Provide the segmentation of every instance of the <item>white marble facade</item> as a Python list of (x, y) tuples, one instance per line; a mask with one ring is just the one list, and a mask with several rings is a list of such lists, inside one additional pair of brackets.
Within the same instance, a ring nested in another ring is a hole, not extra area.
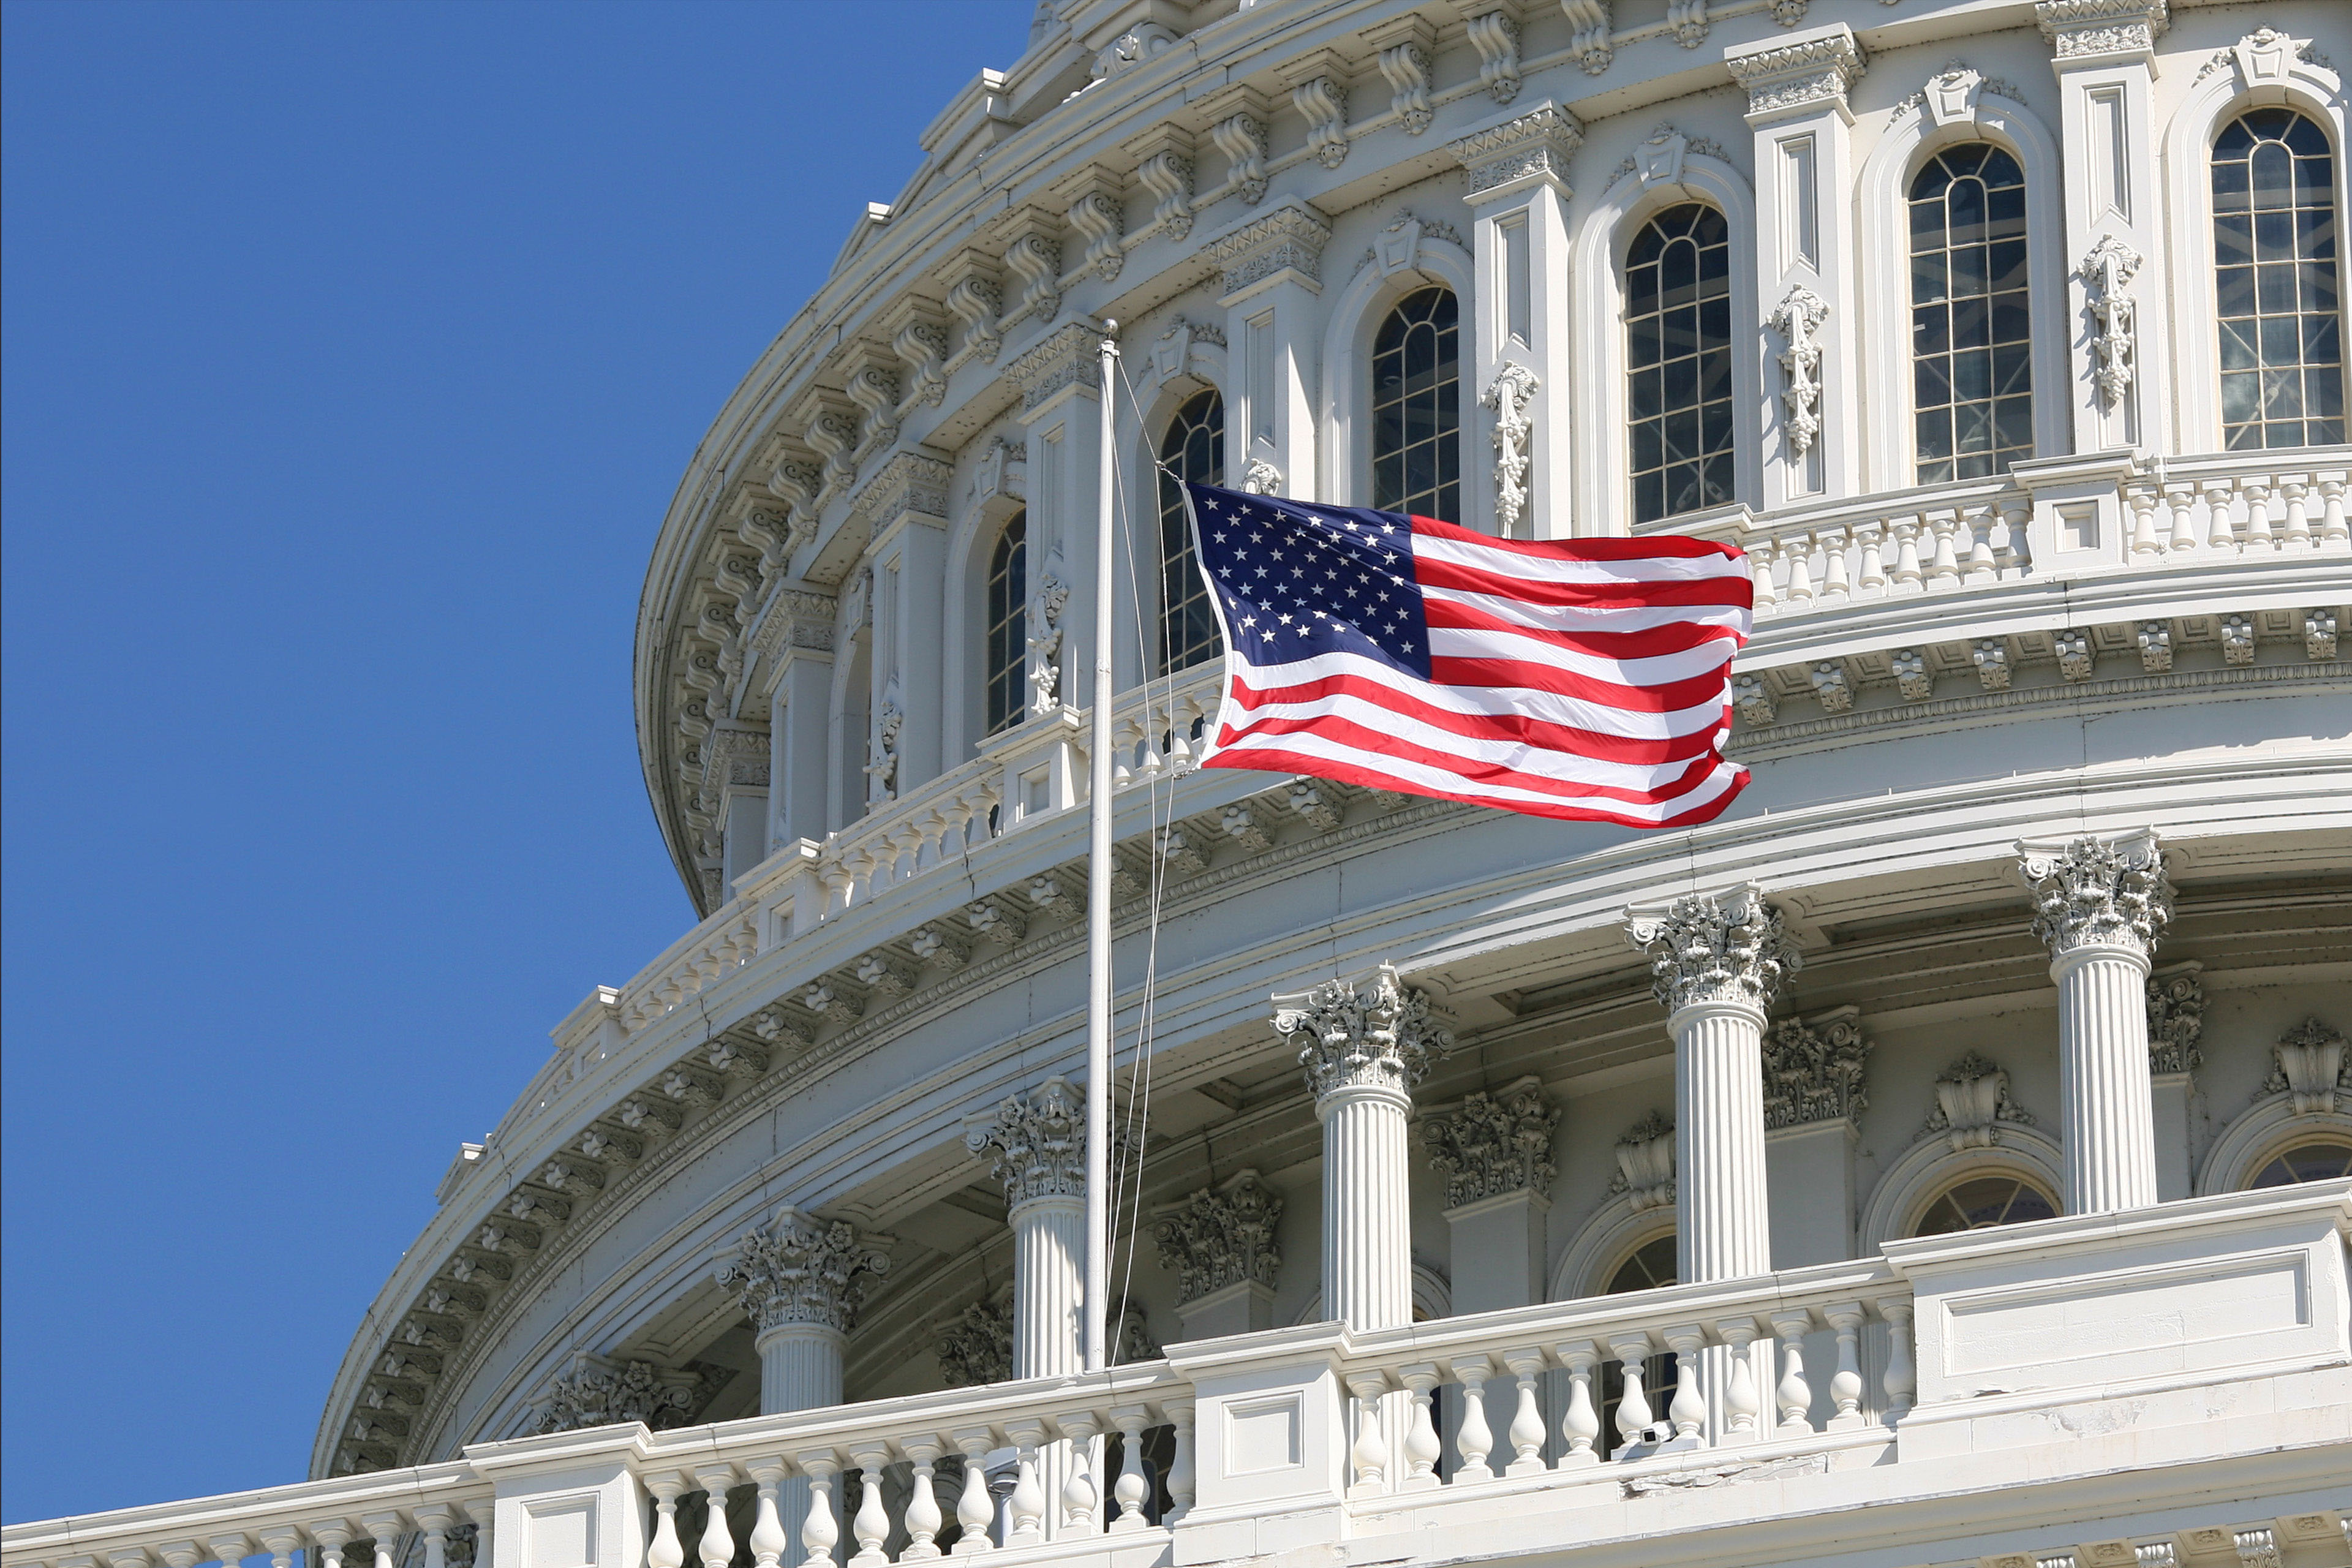
[[(392, 1568), (883, 1564), (995, 1552), (1176, 1565), (1306, 1551), (1319, 1560), (2045, 1565), (2352, 1563), (2352, 1318), (2343, 1245), (2352, 1213), (2352, 694), (2337, 637), (2352, 602), (2337, 228), (2351, 205), (2352, 12), (2315, 0), (2257, 7), (2142, 0), (1042, 0), (1027, 52), (945, 106), (906, 192), (859, 217), (828, 282), (726, 403), (658, 537), (637, 633), (637, 730), (662, 831), (704, 919), (625, 985), (592, 991), (499, 1127), (459, 1155), (329, 1392), (308, 1484), (6, 1531), (6, 1568), (184, 1568), (249, 1555)], [(1724, 821), (1672, 835), (1546, 822), (1312, 781), (1190, 767), (1217, 672), (1163, 521), (1153, 458), (1240, 486), (1425, 511), (1521, 538), (1686, 531), (1741, 544), (1754, 565), (1757, 633), (1734, 667), (1732, 751), (1755, 781)], [(1079, 1371), (1087, 704), (1115, 702), (1120, 1235), (1107, 1373)], [(1088, 690), (1094, 496), (1110, 459), (1135, 548), (1117, 572), (1118, 692)], [(1093, 359), (1103, 317), (1121, 323), (1116, 450), (1101, 450)]]

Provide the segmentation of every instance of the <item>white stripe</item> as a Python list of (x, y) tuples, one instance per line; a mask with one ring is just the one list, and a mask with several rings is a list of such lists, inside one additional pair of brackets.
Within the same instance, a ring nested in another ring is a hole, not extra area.
[[(1332, 694), (1306, 701), (1269, 704), (1251, 710), (1253, 720), (1339, 718), (1441, 754), (1447, 753), (1567, 784), (1653, 792), (1687, 771), (1696, 758), (1648, 764), (1621, 763), (1502, 738), (1476, 738), (1433, 726), (1415, 717), (1350, 694)], [(1267, 732), (1265, 740), (1280, 745), (1297, 731)], [(1242, 733), (1255, 734), (1255, 722)]]
[(1728, 641), (1706, 643), (1676, 653), (1614, 660), (1564, 647), (1540, 633), (1431, 626), (1427, 629), (1432, 656), (1512, 660), (1545, 667), (1617, 686), (1643, 689), (1719, 672), (1728, 666), (1736, 648)]
[(1635, 606), (1598, 608), (1585, 605), (1554, 605), (1494, 595), (1419, 584), (1425, 599), (1453, 603), (1528, 628), (1562, 634), (1635, 632), (1687, 624), (1728, 629), (1745, 637), (1750, 630), (1750, 612), (1738, 606)]
[[(1244, 659), (1228, 658), (1235, 681), (1251, 691), (1267, 691), (1338, 676), (1352, 676), (1404, 692), (1433, 707), (1467, 716), (1521, 715), (1535, 721), (1630, 739), (1664, 741), (1704, 730), (1721, 721), (1729, 687), (1727, 674), (1723, 696), (1684, 709), (1662, 712), (1632, 710), (1559, 693), (1510, 686), (1444, 686), (1399, 672), (1392, 666), (1343, 651), (1276, 665), (1254, 666)], [(1237, 727), (1247, 721), (1241, 710), (1228, 705), (1227, 715)]]
[(1696, 556), (1659, 556), (1617, 561), (1566, 560), (1451, 538), (1414, 531), (1412, 545), (1415, 554), (1479, 571), (1542, 581), (1587, 585), (1711, 580), (1747, 580), (1749, 575), (1748, 564), (1739, 557), (1710, 553)]
[(1678, 795), (1648, 804), (1594, 797), (1585, 800), (1471, 781), (1444, 770), (1339, 745), (1314, 734), (1262, 737), (1255, 744), (1246, 739), (1229, 747), (1216, 748), (1215, 755), (1245, 758), (1252, 750), (1277, 750), (1339, 763), (1389, 777), (1405, 785), (1474, 796), (1505, 805), (1531, 804), (1552, 806), (1587, 806), (1655, 824), (1718, 797), (1732, 786), (1738, 770), (1723, 762), (1692, 788)]

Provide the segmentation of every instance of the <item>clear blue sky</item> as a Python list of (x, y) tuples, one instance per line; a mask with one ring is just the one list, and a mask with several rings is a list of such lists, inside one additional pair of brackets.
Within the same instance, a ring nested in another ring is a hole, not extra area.
[(864, 202), (896, 197), (930, 116), (982, 66), (1009, 67), (1025, 39), (1030, 0), (742, 0), (722, 5), (10, 1), (0, 12), (0, 267), (5, 267), (5, 1054), (1, 1058), (5, 1519), (16, 1521), (300, 1479), (330, 1377), (366, 1304), (433, 1209), (432, 1188), (459, 1143), (488, 1130), (550, 1049), (546, 1032), (593, 984), (623, 982), (693, 919), (656, 835), (635, 753), (628, 673), (634, 612), (656, 528), (693, 447), (736, 381), (818, 283)]

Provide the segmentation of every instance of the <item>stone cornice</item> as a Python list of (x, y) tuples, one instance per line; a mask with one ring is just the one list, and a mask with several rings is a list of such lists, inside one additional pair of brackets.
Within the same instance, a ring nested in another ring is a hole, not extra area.
[(1297, 272), (1309, 282), (1320, 284), (1320, 254), (1331, 237), (1331, 224), (1321, 213), (1303, 202), (1289, 202), (1208, 243), (1201, 256), (1222, 270), (1222, 294), (1233, 296), (1286, 269)]
[(893, 454), (851, 500), (851, 513), (881, 523), (908, 510), (943, 519), (949, 511), (948, 493), (953, 472), (950, 465), (939, 458), (916, 451), (902, 451)]
[(1475, 204), (1482, 195), (1527, 179), (1546, 178), (1568, 193), (1568, 163), (1583, 141), (1583, 128), (1574, 114), (1564, 107), (1546, 102), (1502, 123), (1452, 142), (1448, 149), (1469, 173), (1469, 197)]
[(1842, 23), (1787, 39), (1727, 50), (1724, 62), (1736, 81), (1749, 93), (1749, 117), (1775, 116), (1832, 103), (1843, 111), (1848, 89), (1865, 69), (1866, 59), (1850, 27)]
[(2152, 53), (2154, 41), (2168, 30), (2169, 20), (2167, 0), (2036, 0), (2036, 22), (2061, 63), (2108, 56), (2146, 56)]
[(1058, 328), (1010, 362), (1004, 368), (1004, 377), (1021, 388), (1024, 408), (1034, 409), (1068, 387), (1095, 388), (1098, 376), (1098, 350), (1102, 333), (1084, 323), (1071, 322)]

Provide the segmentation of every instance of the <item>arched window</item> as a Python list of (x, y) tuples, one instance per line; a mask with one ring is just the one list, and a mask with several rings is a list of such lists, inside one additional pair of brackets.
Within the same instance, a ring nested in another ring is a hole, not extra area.
[(1027, 580), (1025, 567), (1025, 511), (1014, 515), (1003, 527), (992, 552), (987, 582), (987, 593), (984, 678), (986, 732), (993, 735), (1020, 721), (1024, 709)]
[(1373, 507), (1457, 522), (1461, 520), (1458, 302), (1450, 289), (1432, 286), (1406, 297), (1384, 319), (1375, 341), (1372, 364)]
[(2231, 449), (2332, 444), (2345, 440), (2345, 379), (2332, 160), (2328, 141), (2318, 123), (2287, 108), (2250, 110), (2225, 128), (2215, 142), (2211, 164), (2222, 421), (2225, 445)]
[(1197, 563), (1179, 480), (1216, 485), (1223, 482), (1224, 415), (1220, 393), (1208, 389), (1185, 401), (1171, 421), (1160, 447), (1160, 674), (1166, 675), (1218, 657), (1221, 651), (1214, 615)]
[(2034, 1184), (2015, 1174), (2004, 1173), (1971, 1176), (1952, 1184), (1930, 1202), (1910, 1233), (1914, 1236), (1936, 1236), (2053, 1217), (2057, 1212), (2056, 1200)]
[(2300, 1142), (2266, 1162), (2249, 1184), (2253, 1188), (2280, 1186), (2352, 1176), (2352, 1142), (2331, 1137)]
[[(1615, 1294), (1674, 1285), (1679, 1281), (1676, 1233), (1670, 1231), (1634, 1248), (1612, 1273), (1603, 1294)], [(1622, 1445), (1615, 1420), (1625, 1385), (1621, 1364), (1612, 1358), (1603, 1363), (1600, 1382), (1598, 1413), (1603, 1426), (1595, 1447), (1605, 1458)], [(1654, 1422), (1664, 1422), (1678, 1384), (1678, 1360), (1672, 1352), (1662, 1352), (1643, 1362), (1643, 1394)]]
[(1979, 142), (1958, 145), (1927, 159), (1909, 191), (1916, 479), (1923, 484), (1990, 476), (2032, 454), (2031, 344), (2025, 182), (2017, 159), (2000, 147)]
[(1631, 476), (1636, 521), (1653, 521), (1730, 501), (1735, 489), (1728, 225), (1720, 212), (1703, 204), (1686, 204), (1659, 213), (1637, 233), (1626, 261), (1626, 317)]

